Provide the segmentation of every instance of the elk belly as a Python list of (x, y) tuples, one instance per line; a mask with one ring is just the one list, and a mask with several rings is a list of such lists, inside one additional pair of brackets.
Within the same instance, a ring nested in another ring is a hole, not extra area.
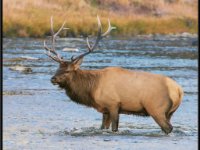
[[(144, 108), (142, 103), (144, 99), (144, 93), (142, 92), (136, 92), (132, 89), (133, 90), (127, 90), (123, 91), (123, 90), (118, 94), (121, 94), (119, 97), (120, 97), (120, 110), (119, 112), (123, 114), (129, 114), (144, 115), (146, 116), (147, 114)], [(121, 93), (125, 93), (123, 94)]]

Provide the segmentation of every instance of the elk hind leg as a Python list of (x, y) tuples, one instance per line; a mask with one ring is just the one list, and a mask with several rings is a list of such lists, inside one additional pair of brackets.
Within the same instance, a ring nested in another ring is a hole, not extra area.
[(160, 115), (152, 116), (154, 119), (165, 133), (167, 134), (171, 133), (172, 129), (173, 131), (173, 126), (171, 124), (168, 119), (167, 119), (165, 114), (158, 114)]
[(166, 114), (167, 119), (169, 122), (172, 116), (175, 111), (171, 112), (170, 112)]

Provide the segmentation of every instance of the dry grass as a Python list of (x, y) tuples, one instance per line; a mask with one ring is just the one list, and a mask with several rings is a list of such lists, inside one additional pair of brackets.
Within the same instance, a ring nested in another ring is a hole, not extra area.
[(113, 34), (118, 35), (124, 35), (129, 36), (139, 34), (160, 33), (164, 34), (185, 32), (196, 33), (198, 29), (197, 24), (197, 0), (156, 0), (152, 1), (148, 0), (55, 0), (23, 0), (25, 1), (17, 0), (3, 0), (3, 32), (4, 36), (37, 37), (42, 37), (45, 35), (49, 35), (50, 27), (50, 17), (54, 15), (54, 20), (55, 28), (59, 28), (63, 21), (66, 20), (66, 26), (71, 29), (67, 32), (63, 32), (63, 35), (72, 36), (91, 34), (95, 34), (96, 30), (96, 15), (98, 14), (101, 18), (103, 25), (107, 24), (107, 18), (110, 18), (112, 24), (118, 28)]

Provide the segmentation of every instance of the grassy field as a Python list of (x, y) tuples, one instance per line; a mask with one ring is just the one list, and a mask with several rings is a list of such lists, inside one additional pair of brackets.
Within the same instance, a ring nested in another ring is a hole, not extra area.
[(3, 0), (3, 37), (43, 37), (50, 34), (50, 17), (54, 16), (54, 24), (55, 30), (59, 28), (64, 20), (66, 21), (66, 26), (71, 29), (62, 32), (62, 36), (74, 36), (72, 37), (83, 35), (83, 36), (96, 34), (97, 25), (96, 16), (98, 14), (102, 21), (103, 26), (107, 28), (107, 18), (110, 18), (112, 25), (117, 27), (117, 29), (111, 33), (116, 36), (131, 36), (141, 34), (153, 34), (158, 33), (163, 34), (187, 32), (192, 33), (197, 33), (198, 29), (198, 0), (122, 0), (33, 0)]

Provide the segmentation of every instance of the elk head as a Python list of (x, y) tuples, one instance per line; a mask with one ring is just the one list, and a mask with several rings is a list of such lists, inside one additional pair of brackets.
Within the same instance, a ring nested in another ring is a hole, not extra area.
[(51, 16), (51, 41), (52, 43), (51, 48), (47, 47), (45, 41), (44, 42), (44, 47), (47, 52), (48, 53), (44, 53), (47, 55), (55, 61), (59, 63), (60, 64), (58, 69), (55, 75), (51, 78), (51, 82), (54, 84), (58, 84), (61, 88), (66, 81), (66, 80), (70, 80), (70, 76), (72, 72), (76, 71), (80, 66), (82, 62), (84, 57), (94, 51), (98, 44), (101, 39), (109, 34), (111, 30), (116, 28), (117, 27), (112, 27), (110, 23), (110, 21), (108, 18), (108, 28), (106, 32), (104, 33), (102, 33), (102, 28), (100, 20), (98, 16), (97, 15), (98, 26), (98, 30), (97, 37), (95, 42), (91, 47), (91, 43), (90, 45), (88, 38), (86, 39), (88, 51), (76, 57), (72, 56), (70, 60), (65, 60), (56, 52), (55, 47), (55, 43), (57, 35), (64, 29), (68, 29), (69, 28), (64, 28), (65, 22), (64, 22), (59, 30), (55, 33), (54, 34), (53, 25), (53, 19)]

